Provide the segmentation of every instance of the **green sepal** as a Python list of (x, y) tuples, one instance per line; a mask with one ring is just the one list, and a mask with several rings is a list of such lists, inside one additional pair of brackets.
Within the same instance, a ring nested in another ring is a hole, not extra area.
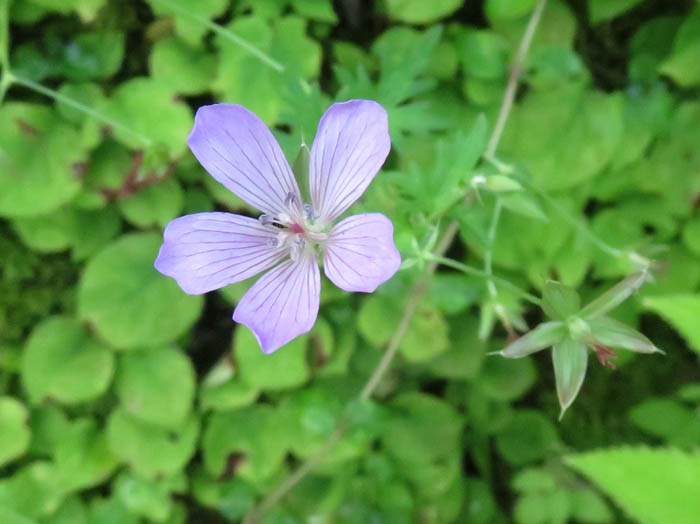
[(567, 335), (567, 328), (562, 322), (556, 321), (546, 322), (541, 324), (531, 331), (516, 340), (497, 353), (506, 358), (521, 358), (554, 345), (562, 340)]
[(633, 274), (627, 277), (584, 307), (581, 311), (581, 316), (587, 319), (598, 317), (604, 315), (622, 303), (644, 284), (648, 277), (647, 271), (642, 271)]
[(591, 334), (597, 343), (607, 347), (623, 349), (641, 353), (662, 353), (664, 352), (654, 345), (646, 336), (632, 328), (620, 322), (606, 316), (589, 320), (588, 324), (591, 330)]
[(561, 409), (560, 420), (565, 412), (575, 399), (579, 392), (585, 377), (588, 357), (586, 345), (570, 338), (566, 338), (553, 346), (552, 356), (557, 393)]
[(544, 287), (542, 308), (546, 315), (555, 320), (564, 320), (570, 316), (576, 314), (580, 308), (580, 299), (578, 294), (574, 289), (559, 282), (553, 281), (547, 281)]

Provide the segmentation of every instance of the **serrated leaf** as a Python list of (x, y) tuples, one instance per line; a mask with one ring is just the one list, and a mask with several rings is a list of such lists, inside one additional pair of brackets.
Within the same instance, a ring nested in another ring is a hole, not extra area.
[(667, 448), (627, 447), (629, 448), (615, 448), (568, 456), (565, 461), (575, 469), (589, 478), (608, 494), (630, 517), (646, 524), (694, 524), (700, 512), (700, 500), (697, 496), (697, 479), (700, 475), (700, 455)]

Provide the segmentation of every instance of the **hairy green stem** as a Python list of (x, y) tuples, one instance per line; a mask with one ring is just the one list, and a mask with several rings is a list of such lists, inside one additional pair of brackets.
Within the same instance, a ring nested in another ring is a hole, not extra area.
[(543, 305), (541, 299), (533, 295), (522, 289), (508, 280), (452, 259), (436, 255), (430, 255), (428, 259), (436, 262), (441, 265), (447, 266), (462, 272), (468, 275), (486, 279), (495, 285), (495, 283), (513, 292), (520, 297), (535, 305), (539, 306)]
[(10, 69), (9, 54), (10, 35), (9, 34), (9, 9), (11, 0), (0, 0), (0, 70), (0, 104), (4, 99), (5, 95), (13, 80), (13, 77)]
[(13, 82), (19, 85), (22, 85), (30, 89), (67, 105), (96, 119), (114, 128), (127, 133), (141, 142), (143, 147), (151, 146), (153, 141), (149, 138), (123, 124), (84, 104), (43, 85), (28, 79), (14, 75), (12, 75)]
[(582, 233), (593, 244), (601, 251), (616, 258), (628, 258), (630, 253), (614, 247), (607, 243), (597, 235), (581, 220), (574, 216), (543, 191), (531, 184), (528, 184), (528, 188), (535, 193), (566, 222), (574, 229)]
[[(440, 263), (465, 272), (474, 270), (474, 275), (485, 276), (485, 272), (443, 257), (458, 232), (458, 223), (454, 220), (448, 226), (439, 242), (425, 275), (414, 286), (404, 307), (403, 314), (382, 358), (358, 396), (362, 399), (368, 399), (372, 397), (385, 373), (388, 369), (400, 345), (420, 302), (424, 295), (431, 278)], [(512, 107), (514, 95), (528, 50), (547, 0), (538, 0), (527, 27), (512, 66), (506, 90), (499, 114), (498, 122), (492, 133), (487, 150), (493, 155), (500, 140), (501, 133)], [(320, 452), (308, 459), (244, 518), (244, 524), (256, 524), (276, 504), (325, 458), (327, 454), (342, 437), (345, 431), (344, 425), (340, 424), (327, 443)], [(527, 295), (528, 300), (539, 305), (539, 299), (520, 290)], [(509, 282), (503, 286), (509, 285), (518, 288)], [(506, 281), (492, 277), (502, 283)], [(452, 266), (454, 261), (459, 267)]]
[(225, 28), (184, 8), (177, 4), (168, 0), (154, 0), (158, 3), (177, 13), (193, 20), (206, 27), (212, 31), (234, 43), (253, 56), (257, 58), (266, 65), (279, 72), (284, 72), (285, 66), (246, 40), (240, 37), (228, 29)]

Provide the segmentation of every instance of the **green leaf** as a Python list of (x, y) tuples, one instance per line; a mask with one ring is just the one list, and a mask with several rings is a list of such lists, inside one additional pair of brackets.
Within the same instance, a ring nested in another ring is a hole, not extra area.
[(55, 455), (56, 465), (63, 488), (71, 490), (76, 490), (90, 488), (102, 483), (109, 477), (116, 468), (118, 464), (117, 460), (108, 447), (106, 435), (93, 419), (84, 418), (73, 422), (69, 430), (65, 432), (57, 444)]
[(267, 405), (258, 405), (237, 410), (216, 412), (210, 416), (201, 441), (205, 467), (210, 474), (218, 476), (224, 472), (228, 460), (231, 455), (239, 454), (238, 466), (235, 473), (243, 479), (258, 480), (269, 478), (279, 467), (282, 462), (287, 446), (286, 437), (280, 427), (277, 411)]
[(231, 521), (237, 521), (244, 517), (252, 508), (255, 502), (255, 490), (246, 482), (236, 477), (221, 480), (212, 478), (201, 470), (195, 473), (193, 480), (192, 490), (197, 501), (204, 506), (214, 509)]
[(177, 217), (181, 212), (184, 202), (184, 195), (181, 187), (175, 178), (170, 177), (144, 188), (127, 198), (119, 200), (119, 207), (126, 220), (138, 227), (143, 228), (154, 225), (159, 225), (163, 227), (171, 220)]
[(684, 20), (676, 35), (671, 54), (659, 67), (660, 72), (669, 76), (682, 87), (690, 87), (700, 85), (700, 73), (695, 65), (700, 58), (700, 8), (696, 7)]
[(146, 346), (154, 346), (173, 340), (186, 332), (197, 319), (202, 307), (202, 296), (187, 296), (174, 281), (157, 273), (153, 266), (161, 242), (158, 235), (146, 233), (125, 235), (109, 245), (87, 262), (78, 291), (78, 308), (80, 317), (94, 326), (99, 335), (119, 349), (130, 349)]
[(596, 24), (616, 17), (621, 14), (631, 9), (643, 0), (588, 0), (588, 6), (590, 19), (592, 24)]
[(470, 77), (485, 80), (495, 80), (503, 78), (506, 74), (507, 62), (506, 52), (507, 48), (505, 40), (499, 35), (492, 31), (486, 30), (465, 29), (457, 36), (457, 52), (466, 74)]
[(425, 2), (421, 0), (385, 0), (387, 13), (391, 19), (401, 22), (412, 24), (427, 24), (438, 20), (449, 15), (458, 9), (461, 4), (461, 0), (434, 0), (430, 2)]
[(488, 358), (484, 361), (482, 369), (475, 381), (480, 391), (489, 398), (501, 401), (515, 400), (525, 394), (533, 385), (537, 377), (536, 370), (531, 360), (514, 360), (494, 358)]
[(587, 320), (602, 316), (606, 314), (626, 300), (634, 293), (648, 280), (649, 276), (646, 271), (641, 271), (630, 275), (595, 299), (586, 305), (580, 312), (581, 317)]
[(543, 292), (543, 301), (542, 308), (547, 315), (554, 320), (564, 320), (578, 312), (580, 308), (580, 299), (577, 292), (572, 288), (562, 283), (550, 280), (546, 282)]
[(65, 500), (54, 514), (50, 518), (42, 520), (42, 524), (89, 524), (85, 506), (78, 496), (74, 496)]
[(553, 456), (559, 451), (560, 444), (557, 432), (551, 421), (539, 412), (528, 410), (518, 410), (510, 422), (502, 432), (496, 436), (496, 446), (505, 460), (514, 465), (523, 465)]
[(700, 256), (700, 218), (691, 218), (685, 225), (683, 229), (683, 239), (685, 246), (697, 256)]
[(167, 428), (179, 427), (190, 413), (194, 394), (195, 384), (194, 370), (188, 358), (177, 349), (167, 347), (126, 353), (120, 356), (115, 384), (116, 391), (126, 412), (147, 423)]
[(521, 358), (552, 346), (563, 338), (567, 332), (567, 328), (562, 322), (556, 321), (551, 321), (540, 324), (535, 328), (508, 345), (497, 353), (502, 356), (508, 358)]
[(338, 20), (336, 13), (335, 13), (332, 0), (292, 0), (291, 4), (294, 10), (298, 12), (302, 17), (331, 24), (336, 24)]
[(618, 143), (623, 135), (623, 98), (619, 95), (611, 95), (587, 89), (581, 84), (569, 84), (554, 89), (531, 90), (520, 104), (516, 105), (503, 135), (502, 151), (519, 160), (532, 174), (533, 182), (537, 187), (550, 191), (570, 189), (599, 175), (612, 159)]
[(114, 237), (121, 230), (121, 220), (113, 207), (97, 210), (89, 210), (79, 209), (73, 206), (67, 206), (49, 214), (20, 218), (13, 220), (13, 227), (24, 243), (33, 249), (40, 252), (58, 252), (72, 247), (74, 259), (83, 259), (101, 247)]
[[(400, 345), (400, 350), (406, 359), (412, 362), (424, 362), (447, 350), (449, 346), (448, 329), (447, 323), (438, 310), (428, 305), (421, 305)], [(357, 316), (358, 328), (361, 334), (373, 345), (379, 347), (389, 342), (395, 328), (399, 322), (400, 312), (396, 309), (394, 300), (385, 296), (375, 295), (365, 300)]]
[(149, 66), (152, 77), (169, 85), (174, 92), (189, 95), (198, 94), (208, 90), (216, 72), (217, 61), (215, 55), (207, 52), (203, 48), (192, 45), (171, 35), (156, 42), (151, 52)]
[(12, 217), (31, 216), (51, 212), (72, 199), (80, 189), (80, 181), (74, 167), (85, 162), (86, 154), (75, 129), (56, 118), (52, 110), (45, 106), (23, 103), (5, 103), (0, 110), (0, 186), (0, 216)]
[(561, 409), (560, 420), (568, 408), (573, 402), (578, 394), (585, 378), (588, 359), (588, 349), (583, 343), (567, 338), (554, 345), (552, 355), (557, 393)]
[[(319, 75), (321, 55), (320, 45), (306, 35), (306, 21), (299, 17), (287, 16), (276, 19), (274, 26), (260, 18), (249, 16), (239, 16), (234, 19), (227, 28), (285, 65), (285, 75), (274, 70), (247, 51), (218, 36), (217, 40), (221, 56), (221, 64), (212, 88), (228, 101), (242, 104), (254, 112), (266, 123), (271, 124), (279, 122), (284, 106), (283, 90), (279, 88), (285, 83), (299, 82), (299, 77), (309, 79)], [(257, 89), (249, 89), (249, 85), (255, 85)]]
[(210, 29), (207, 25), (212, 19), (222, 15), (229, 5), (226, 0), (201, 0), (196, 5), (196, 11), (189, 0), (148, 0), (149, 4), (157, 15), (173, 16), (176, 33), (191, 45), (200, 45), (202, 38)]
[(0, 479), (0, 509), (7, 511), (15, 511), (25, 517), (32, 519), (48, 516), (57, 510), (66, 495), (66, 490), (55, 466), (51, 463), (38, 461), (25, 465), (11, 476)]
[(644, 298), (642, 302), (644, 307), (653, 311), (659, 315), (672, 325), (686, 340), (691, 349), (700, 353), (700, 325), (697, 320), (700, 313), (700, 295), (683, 294), (685, 295), (666, 295)]
[(91, 338), (75, 320), (67, 317), (50, 317), (39, 324), (32, 332), (25, 347), (22, 364), (22, 381), (33, 402), (38, 403), (45, 399), (51, 399), (68, 404), (84, 402), (98, 397), (106, 391), (112, 379), (114, 364), (112, 353), (97, 341)]
[(98, 11), (106, 1), (104, 0), (64, 0), (60, 1), (54, 0), (32, 0), (32, 3), (36, 4), (48, 10), (57, 12), (66, 15), (74, 11), (78, 13), (81, 18), (85, 21), (90, 21), (95, 18)]
[[(153, 146), (163, 147), (171, 158), (177, 158), (186, 151), (186, 139), (193, 125), (193, 118), (189, 106), (175, 97), (175, 91), (172, 86), (161, 80), (135, 77), (119, 85), (112, 93), (105, 105), (100, 109), (105, 115), (126, 126), (138, 134), (149, 139)], [(128, 147), (143, 148), (143, 141), (119, 127), (113, 127), (114, 137)]]
[[(568, 456), (566, 462), (575, 469), (593, 481), (602, 489), (633, 519), (650, 524), (693, 524), (700, 513), (700, 499), (696, 498), (697, 488), (696, 480), (700, 474), (700, 455), (667, 448), (626, 447), (628, 448), (614, 448)], [(666, 489), (669, 485), (673, 489)]]
[(490, 21), (495, 22), (502, 20), (507, 20), (520, 18), (532, 10), (537, 0), (487, 0), (485, 6), (485, 12)]
[(45, 456), (54, 454), (57, 445), (70, 428), (70, 424), (67, 417), (59, 407), (50, 404), (46, 404), (35, 407), (32, 411), (31, 416), (32, 439), (30, 447), (32, 454)]
[(296, 387), (306, 382), (310, 375), (306, 359), (308, 338), (304, 336), (295, 339), (276, 352), (268, 355), (263, 353), (252, 331), (240, 325), (234, 332), (233, 347), (233, 354), (240, 370), (240, 376), (242, 380), (254, 388), (264, 390), (281, 390)]
[(12, 397), (2, 396), (0, 399), (0, 467), (22, 456), (29, 446), (31, 435), (31, 430), (27, 424), (28, 414), (27, 410), (22, 403)]
[(176, 430), (154, 426), (144, 422), (129, 414), (123, 408), (117, 408), (110, 416), (106, 430), (108, 442), (113, 454), (128, 464), (137, 474), (152, 478), (160, 477), (181, 471), (195, 452), (199, 428), (199, 421), (193, 416), (188, 417)]
[(628, 415), (631, 422), (645, 432), (651, 435), (665, 440), (671, 445), (692, 449), (697, 446), (700, 441), (700, 422), (694, 410), (675, 400), (660, 398), (648, 398), (629, 411)]
[(125, 38), (123, 33), (114, 31), (93, 31), (80, 34), (64, 47), (62, 59), (59, 65), (63, 74), (71, 80), (78, 82), (82, 82), (94, 79), (102, 79), (110, 77), (119, 70), (124, 56), (125, 44)]
[(173, 511), (173, 502), (171, 495), (170, 479), (155, 481), (150, 480), (126, 473), (122, 473), (115, 481), (114, 491), (124, 506), (132, 513), (156, 522), (165, 523)]

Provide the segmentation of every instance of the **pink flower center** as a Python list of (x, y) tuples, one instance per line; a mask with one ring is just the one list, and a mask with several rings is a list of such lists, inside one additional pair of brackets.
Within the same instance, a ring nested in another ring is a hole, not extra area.
[(291, 233), (298, 234), (304, 234), (305, 232), (304, 228), (300, 225), (296, 223), (292, 223), (292, 224), (288, 226), (288, 228)]

